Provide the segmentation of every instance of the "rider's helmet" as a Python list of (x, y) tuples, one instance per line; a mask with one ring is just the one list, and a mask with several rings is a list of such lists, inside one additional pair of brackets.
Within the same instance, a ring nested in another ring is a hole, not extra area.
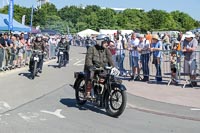
[(36, 38), (42, 38), (42, 34), (36, 34)]
[(101, 34), (97, 36), (96, 39), (97, 45), (102, 46), (102, 45), (104, 42), (108, 42), (109, 41), (109, 37), (104, 34)]
[(41, 41), (42, 39), (42, 34), (36, 34), (36, 41)]
[(62, 35), (61, 38), (62, 39), (59, 41), (64, 42), (66, 41), (66, 36)]
[(61, 39), (65, 39), (66, 37), (67, 36), (63, 35), (62, 34)]

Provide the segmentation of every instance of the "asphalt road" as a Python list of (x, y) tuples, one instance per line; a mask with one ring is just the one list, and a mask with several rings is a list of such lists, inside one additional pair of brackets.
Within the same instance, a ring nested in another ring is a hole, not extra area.
[(66, 132), (73, 133), (144, 133), (172, 133), (170, 132), (179, 133), (199, 133), (200, 129), (200, 119), (198, 119), (199, 113), (200, 111), (188, 111), (188, 107), (185, 107), (157, 102), (145, 99), (128, 94), (128, 103), (124, 113), (118, 118), (108, 117), (104, 109), (100, 109), (93, 106), (89, 103), (82, 107), (77, 106), (74, 95), (74, 91), (70, 85), (73, 84), (74, 80), (73, 75), (75, 71), (82, 71), (84, 62), (85, 48), (75, 47), (71, 47), (70, 58), (70, 62), (68, 66), (60, 69), (56, 67), (55, 59), (45, 64), (44, 69), (42, 74), (34, 80), (29, 80), (29, 74), (26, 68), (0, 74), (0, 133), (62, 133)]

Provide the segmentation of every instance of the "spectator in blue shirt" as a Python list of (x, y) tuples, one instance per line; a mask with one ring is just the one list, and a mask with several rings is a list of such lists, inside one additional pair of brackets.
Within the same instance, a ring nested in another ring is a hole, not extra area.
[(161, 65), (162, 51), (161, 52), (162, 48), (162, 44), (159, 37), (158, 38), (158, 34), (157, 36), (156, 34), (152, 36), (152, 40), (151, 51), (153, 54), (153, 62), (151, 63), (155, 64), (156, 70), (156, 80), (157, 82), (161, 82), (162, 80), (162, 76)]

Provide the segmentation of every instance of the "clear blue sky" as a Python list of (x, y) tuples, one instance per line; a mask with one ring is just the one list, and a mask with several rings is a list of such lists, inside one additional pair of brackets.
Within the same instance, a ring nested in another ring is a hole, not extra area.
[[(104, 7), (119, 8), (142, 8), (146, 11), (148, 11), (152, 9), (160, 9), (169, 12), (176, 10), (178, 10), (187, 13), (195, 19), (200, 21), (200, 0), (50, 0), (51, 3), (55, 4), (58, 9), (59, 9), (67, 5), (84, 5), (82, 6), (91, 5), (96, 5)], [(36, 0), (14, 0), (16, 5), (17, 4), (18, 4), (22, 6), (31, 7), (32, 5), (36, 6), (37, 4)], [(0, 3), (1, 7), (2, 5), (2, 3)], [(5, 1), (7, 0), (3, 0)]]

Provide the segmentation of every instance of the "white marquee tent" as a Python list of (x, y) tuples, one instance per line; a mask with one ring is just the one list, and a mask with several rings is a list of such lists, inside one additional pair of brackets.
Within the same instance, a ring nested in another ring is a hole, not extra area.
[[(117, 30), (101, 29), (100, 28), (100, 33), (103, 34), (110, 35), (114, 35), (114, 33), (117, 33)], [(134, 31), (132, 30), (120, 30), (123, 35), (128, 34), (130, 34)]]
[(84, 37), (94, 35), (98, 35), (100, 33), (96, 31), (91, 29), (87, 29), (82, 31), (81, 31), (77, 33), (79, 36)]

